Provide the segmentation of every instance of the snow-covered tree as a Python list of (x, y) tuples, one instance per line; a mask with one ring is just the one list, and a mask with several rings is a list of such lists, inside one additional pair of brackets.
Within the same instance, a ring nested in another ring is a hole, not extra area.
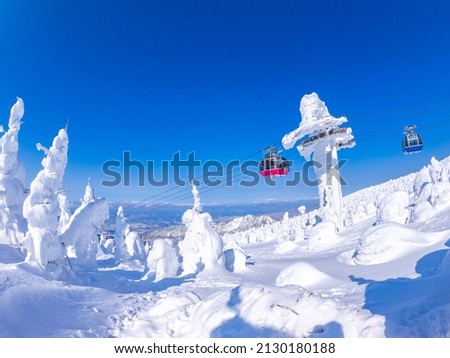
[(173, 240), (167, 239), (159, 239), (154, 241), (151, 249), (148, 254), (146, 262), (146, 274), (144, 279), (154, 274), (154, 281), (159, 281), (167, 277), (176, 277), (180, 266), (179, 259), (179, 249), (176, 245)]
[(0, 170), (0, 243), (4, 243), (18, 245), (22, 239), (26, 231), (26, 221), (23, 216), (22, 211), (22, 207), (26, 196), (24, 184), (25, 176), (25, 172), (22, 164), (18, 156), (19, 143), (18, 138), (22, 118), (24, 114), (24, 104), (21, 98), (17, 98), (16, 102), (11, 109), (8, 124), (8, 129), (1, 139)]
[(70, 205), (69, 200), (65, 192), (66, 191), (60, 191), (57, 196), (59, 204), (60, 209), (59, 228), (59, 232), (61, 233), (69, 222), (70, 220), (71, 215), (69, 207)]
[[(76, 209), (63, 231), (61, 235), (61, 240), (65, 248), (71, 247), (70, 253), (74, 253), (76, 260), (76, 265), (86, 269), (96, 269), (96, 256), (98, 251), (99, 243), (100, 228), (109, 217), (109, 209), (107, 201), (103, 198), (95, 199), (91, 196), (85, 194), (80, 207)], [(86, 187), (86, 193), (93, 193), (92, 188), (89, 181)]]
[(129, 257), (125, 242), (125, 229), (127, 225), (122, 206), (119, 206), (116, 216), (116, 220), (114, 236), (115, 247), (114, 256), (118, 261), (123, 260), (128, 260)]
[(194, 198), (194, 202), (193, 209), (195, 212), (200, 213), (202, 212), (202, 207), (199, 192), (195, 183), (195, 181), (192, 181), (192, 193)]
[(131, 230), (129, 225), (125, 217), (123, 207), (119, 206), (117, 213), (116, 220), (116, 226), (114, 236), (115, 248), (114, 255), (118, 261), (126, 261), (134, 259), (141, 260), (145, 258), (146, 254), (144, 245), (142, 240), (139, 234)]
[(300, 106), (301, 121), (298, 128), (283, 137), (282, 142), (285, 149), (291, 149), (302, 137), (309, 136), (297, 148), (300, 154), (308, 161), (312, 158), (315, 163), (314, 167), (318, 180), (318, 184), (321, 214), (323, 220), (333, 222), (338, 230), (341, 230), (343, 226), (342, 207), (342, 199), (341, 180), (339, 174), (337, 151), (343, 148), (350, 148), (355, 145), (351, 128), (339, 128), (340, 125), (347, 122), (347, 118), (343, 117), (338, 118), (331, 116), (324, 102), (323, 103), (315, 92), (311, 94), (306, 95), (301, 99)]
[(409, 196), (407, 192), (401, 191), (396, 191), (391, 193), (390, 193), (383, 198), (379, 204), (377, 208), (377, 222), (379, 223), (394, 222), (403, 224), (407, 223), (410, 217), (409, 202)]
[(413, 188), (415, 201), (412, 216), (412, 221), (419, 222), (428, 220), (439, 211), (444, 209), (450, 206), (450, 188), (449, 175), (450, 165), (448, 159), (441, 162), (434, 157), (432, 157), (430, 162), (427, 166), (422, 168), (415, 176), (414, 184)]
[(95, 200), (94, 190), (92, 186), (91, 187), (90, 179), (88, 179), (88, 182), (86, 186), (84, 195), (82, 200), (82, 204), (86, 204), (85, 205)]
[(224, 266), (223, 243), (222, 239), (211, 226), (212, 222), (211, 216), (207, 213), (200, 212), (201, 206), (199, 194), (195, 183), (192, 183), (192, 193), (194, 197), (194, 204), (193, 209), (189, 209), (183, 214), (182, 221), (188, 227), (184, 239), (179, 243), (180, 253), (183, 259), (182, 266), (184, 274), (195, 273), (208, 268)]
[(28, 244), (28, 259), (37, 262), (40, 266), (44, 268), (51, 262), (56, 262), (61, 259), (63, 253), (61, 243), (59, 236), (59, 219), (61, 212), (58, 195), (62, 185), (65, 169), (67, 164), (68, 140), (67, 129), (61, 129), (53, 141), (50, 149), (44, 148), (41, 144), (37, 144), (38, 150), (42, 150), (46, 154), (41, 163), (43, 168), (32, 182), (30, 188), (30, 193), (24, 202), (23, 207), (23, 214), (28, 222), (28, 231), (26, 237), (26, 241)]

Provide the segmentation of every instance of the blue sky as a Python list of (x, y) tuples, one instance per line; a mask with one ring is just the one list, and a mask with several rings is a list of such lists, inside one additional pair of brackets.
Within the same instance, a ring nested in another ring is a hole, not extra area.
[[(339, 151), (340, 158), (349, 160), (341, 171), (348, 184), (343, 191), (348, 192), (417, 170), (428, 162), (433, 155), (440, 159), (450, 154), (450, 21), (450, 3), (446, 1), (220, 1), (113, 1), (8, 0), (0, 2), (0, 106), (1, 122), (5, 124), (16, 95), (25, 99), (26, 112), (20, 136), (21, 143), (20, 154), (26, 166), (29, 182), (39, 169), (42, 153), (35, 150), (35, 142), (49, 146), (56, 132), (69, 121), (70, 150), (65, 185), (74, 199), (80, 196), (88, 177), (92, 178), (97, 194), (113, 200), (142, 200), (162, 192), (168, 188), (102, 187), (100, 181), (109, 178), (102, 173), (102, 164), (109, 159), (121, 160), (123, 151), (129, 150), (133, 159), (161, 161), (170, 159), (178, 150), (184, 159), (192, 150), (200, 161), (218, 160), (224, 163), (245, 157), (272, 143), (279, 143), (283, 135), (297, 127), (299, 121), (298, 106), (301, 96), (314, 91), (325, 101), (332, 115), (347, 115), (358, 144), (354, 149)], [(316, 196), (316, 190), (302, 185), (286, 188), (281, 180), (276, 188), (259, 185), (254, 188), (222, 188), (205, 192), (204, 199), (209, 202), (307, 198)], [(400, 150), (401, 134), (404, 125), (417, 123), (425, 142), (425, 150), (417, 156), (404, 156)], [(283, 154), (301, 166), (305, 161), (292, 150)]]

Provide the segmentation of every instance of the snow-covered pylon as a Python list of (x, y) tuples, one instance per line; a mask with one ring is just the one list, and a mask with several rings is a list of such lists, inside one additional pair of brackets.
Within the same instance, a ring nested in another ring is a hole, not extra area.
[(61, 189), (65, 170), (67, 164), (68, 140), (68, 136), (66, 128), (60, 130), (58, 134), (54, 139), (50, 148), (48, 149), (37, 143), (38, 150), (42, 150), (46, 155), (41, 163), (43, 168), (32, 182), (30, 188), (30, 193), (24, 202), (23, 207), (23, 214), (28, 222), (28, 229), (26, 240), (29, 250), (27, 259), (38, 263), (41, 267), (45, 268), (49, 262), (57, 262), (62, 258), (63, 254), (59, 233), (59, 219), (61, 212), (60, 204), (58, 201), (58, 193)]
[(343, 148), (349, 148), (354, 147), (355, 143), (351, 128), (338, 127), (347, 121), (347, 117), (342, 117), (336, 118), (330, 114), (325, 104), (316, 93), (312, 93), (303, 97), (300, 102), (300, 107), (301, 121), (298, 128), (283, 137), (282, 142), (285, 149), (291, 149), (296, 143), (296, 142), (306, 136), (309, 137), (300, 143), (297, 148), (302, 156), (308, 161), (314, 159), (314, 168), (317, 176), (319, 193), (321, 214), (323, 219), (335, 223), (337, 230), (342, 229), (343, 225), (341, 205), (342, 207), (342, 200), (341, 179), (339, 173), (339, 164), (337, 151)]
[(24, 104), (22, 98), (17, 98), (16, 102), (11, 109), (8, 124), (8, 129), (1, 139), (0, 170), (0, 243), (4, 243), (18, 245), (24, 235), (26, 230), (26, 224), (22, 212), (22, 206), (26, 196), (24, 184), (25, 176), (25, 172), (22, 164), (18, 157), (18, 153), (19, 145), (18, 136), (24, 113)]
[(194, 204), (193, 209), (189, 209), (183, 214), (182, 221), (188, 227), (184, 238), (179, 245), (182, 258), (182, 268), (184, 274), (196, 273), (202, 270), (217, 267), (224, 267), (223, 243), (222, 239), (211, 226), (212, 220), (211, 216), (207, 213), (201, 212), (201, 205), (198, 190), (194, 182), (192, 184), (192, 191), (194, 198)]

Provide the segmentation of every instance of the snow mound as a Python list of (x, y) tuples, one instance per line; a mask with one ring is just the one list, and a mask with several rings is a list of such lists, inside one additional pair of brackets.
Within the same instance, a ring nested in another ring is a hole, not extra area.
[(8, 245), (4, 244), (0, 244), (0, 264), (9, 264), (18, 263), (24, 261), (24, 257), (23, 256), (18, 249)]
[(447, 250), (447, 251), (443, 259), (438, 268), (438, 273), (443, 274), (450, 274), (450, 250)]
[(335, 279), (327, 274), (319, 270), (311, 264), (304, 262), (298, 262), (288, 266), (282, 270), (276, 279), (276, 283), (278, 286), (295, 285), (300, 286), (306, 289), (312, 289), (322, 285), (327, 282), (334, 281)]
[(386, 223), (368, 229), (361, 238), (353, 255), (353, 262), (360, 265), (371, 265), (384, 263), (403, 258), (405, 255), (422, 247), (431, 245), (443, 239), (447, 236), (445, 232), (429, 233), (421, 232), (407, 226), (395, 223)]
[(240, 248), (232, 248), (224, 251), (225, 262), (225, 266), (228, 271), (233, 272), (241, 272), (246, 270), (247, 268), (247, 259), (248, 257), (244, 250)]
[(336, 225), (332, 222), (322, 222), (312, 227), (309, 233), (309, 238), (308, 243), (311, 243), (319, 241), (324, 241), (332, 239), (336, 237)]
[(396, 191), (385, 196), (381, 202), (377, 210), (377, 221), (380, 223), (394, 222), (403, 224), (407, 222), (409, 218), (410, 214), (408, 207), (409, 203), (409, 194), (404, 191)]
[[(251, 284), (246, 284), (240, 287), (239, 294), (240, 301), (239, 310), (240, 317), (248, 323), (257, 328), (269, 328), (289, 336), (302, 337), (314, 336), (323, 337), (329, 336), (328, 327), (337, 325), (342, 336), (347, 338), (368, 337), (384, 337), (384, 316), (372, 315), (369, 311), (353, 306), (344, 304), (336, 299), (325, 298), (311, 293), (299, 287), (293, 286), (278, 287), (274, 286), (255, 286)], [(333, 329), (334, 336), (337, 329)]]
[(426, 201), (424, 201), (415, 205), (413, 212), (413, 221), (416, 222), (424, 222), (432, 218), (438, 211), (438, 210), (433, 207), (430, 202)]
[(274, 254), (285, 254), (290, 252), (298, 248), (300, 246), (295, 243), (291, 241), (285, 241), (278, 243), (274, 250)]
[(325, 298), (307, 291), (300, 287), (294, 286), (279, 287), (247, 283), (236, 287), (230, 292), (216, 292), (202, 299), (197, 293), (176, 289), (170, 290), (144, 311), (125, 324), (124, 329), (119, 332), (121, 337), (171, 337), (175, 338), (186, 337), (192, 338), (223, 337), (349, 337), (384, 337), (384, 317), (372, 314), (356, 305), (346, 305), (337, 299)]
[(234, 240), (226, 241), (224, 248), (224, 252), (225, 266), (228, 271), (233, 272), (242, 272), (247, 270), (247, 260), (249, 256), (244, 249), (240, 246), (238, 242)]
[(231, 308), (227, 306), (229, 295), (224, 292), (220, 292), (213, 294), (203, 301), (195, 292), (176, 290), (171, 290), (170, 294), (159, 297), (158, 301), (136, 319), (130, 322), (120, 334), (121, 337), (149, 337), (166, 338), (170, 337), (179, 338), (186, 337), (190, 338), (209, 337), (214, 329), (225, 321), (233, 317), (234, 313)]

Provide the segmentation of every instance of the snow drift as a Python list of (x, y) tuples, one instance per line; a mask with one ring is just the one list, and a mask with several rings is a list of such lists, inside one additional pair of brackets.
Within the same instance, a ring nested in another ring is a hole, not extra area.
[(362, 265), (369, 265), (385, 263), (401, 258), (413, 251), (419, 250), (422, 246), (429, 246), (446, 239), (448, 235), (447, 231), (434, 233), (421, 232), (412, 228), (396, 223), (386, 223), (370, 228), (364, 233), (357, 246), (353, 256), (354, 263)]

